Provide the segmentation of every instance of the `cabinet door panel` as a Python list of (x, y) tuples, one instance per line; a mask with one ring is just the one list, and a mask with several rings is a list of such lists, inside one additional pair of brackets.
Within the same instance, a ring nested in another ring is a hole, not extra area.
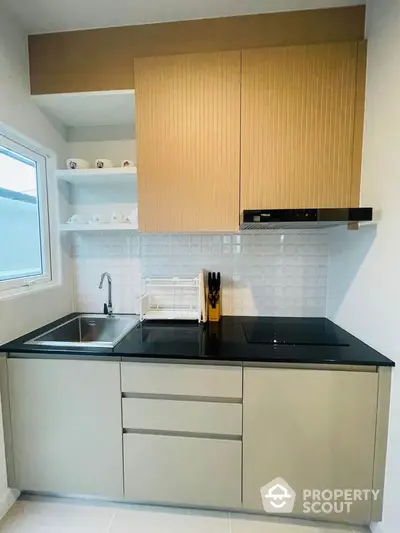
[(135, 60), (135, 77), (137, 122), (136, 126), (137, 134), (138, 192), (139, 202), (139, 230), (145, 232), (232, 231), (238, 229), (239, 218), (240, 86), (241, 52), (223, 52), (217, 53), (141, 58)]
[(241, 507), (241, 453), (242, 449), (240, 441), (162, 435), (124, 434), (125, 498), (132, 501), (150, 502), (237, 508)]
[[(312, 516), (303, 514), (302, 490), (309, 489), (372, 489), (378, 374), (372, 373), (337, 371), (282, 369), (245, 369), (244, 378), (243, 423), (243, 504), (246, 509), (262, 510), (260, 489), (279, 476), (284, 479), (298, 493), (294, 513), (305, 518)], [(345, 522), (365, 523), (370, 521), (370, 502), (359, 501), (352, 504), (350, 515), (334, 514), (316, 517)]]
[(241, 209), (340, 207), (357, 206), (360, 180), (360, 169), (353, 162), (355, 135), (355, 116), (362, 125), (363, 115), (356, 112), (356, 96), (358, 65), (358, 43), (338, 43), (331, 44), (270, 48), (243, 51), (242, 103), (241, 188)]
[(78, 495), (85, 494), (120, 499), (123, 495), (122, 458), (122, 435), (119, 363), (109, 362), (49, 360), (41, 359), (8, 359), (11, 416), (16, 484), (17, 489)]

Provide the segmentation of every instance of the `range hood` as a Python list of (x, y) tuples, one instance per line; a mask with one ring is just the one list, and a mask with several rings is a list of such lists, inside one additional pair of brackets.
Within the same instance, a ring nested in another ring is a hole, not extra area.
[(332, 208), (310, 209), (278, 209), (244, 210), (242, 216), (240, 227), (241, 230), (282, 229), (300, 229), (323, 228), (361, 222), (370, 222), (373, 218), (373, 208), (363, 207), (361, 208)]

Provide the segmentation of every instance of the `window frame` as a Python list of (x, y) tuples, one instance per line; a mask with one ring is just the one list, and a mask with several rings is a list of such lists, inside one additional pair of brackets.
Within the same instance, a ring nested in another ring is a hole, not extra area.
[(51, 214), (49, 198), (49, 171), (55, 159), (54, 154), (50, 153), (33, 141), (23, 136), (3, 123), (0, 123), (0, 146), (21, 156), (34, 161), (37, 169), (37, 189), (40, 235), (42, 266), (42, 273), (38, 275), (28, 276), (0, 281), (0, 298), (9, 294), (13, 294), (16, 292), (30, 290), (34, 287), (42, 288), (53, 283), (55, 277), (52, 252), (54, 241), (51, 236), (50, 227)]

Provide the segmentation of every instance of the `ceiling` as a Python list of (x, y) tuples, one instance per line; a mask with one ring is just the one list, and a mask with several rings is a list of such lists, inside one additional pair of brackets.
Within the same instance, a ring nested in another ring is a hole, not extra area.
[(54, 118), (65, 126), (73, 128), (88, 127), (111, 126), (130, 125), (134, 126), (134, 91), (115, 91), (95, 92), (39, 95), (32, 97), (37, 104), (44, 113)]
[(115, 26), (145, 24), (149, 23), (219, 17), (261, 13), (346, 6), (364, 4), (365, 0), (66, 0), (0, 0), (0, 4), (5, 4), (20, 20), (22, 25), (29, 34), (33, 34)]

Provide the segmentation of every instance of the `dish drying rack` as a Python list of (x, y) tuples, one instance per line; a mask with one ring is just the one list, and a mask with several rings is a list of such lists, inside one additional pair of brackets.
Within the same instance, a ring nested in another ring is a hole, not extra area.
[(140, 299), (140, 320), (194, 320), (201, 321), (201, 305), (200, 282), (200, 276), (195, 277), (148, 277), (142, 278), (142, 295)]

